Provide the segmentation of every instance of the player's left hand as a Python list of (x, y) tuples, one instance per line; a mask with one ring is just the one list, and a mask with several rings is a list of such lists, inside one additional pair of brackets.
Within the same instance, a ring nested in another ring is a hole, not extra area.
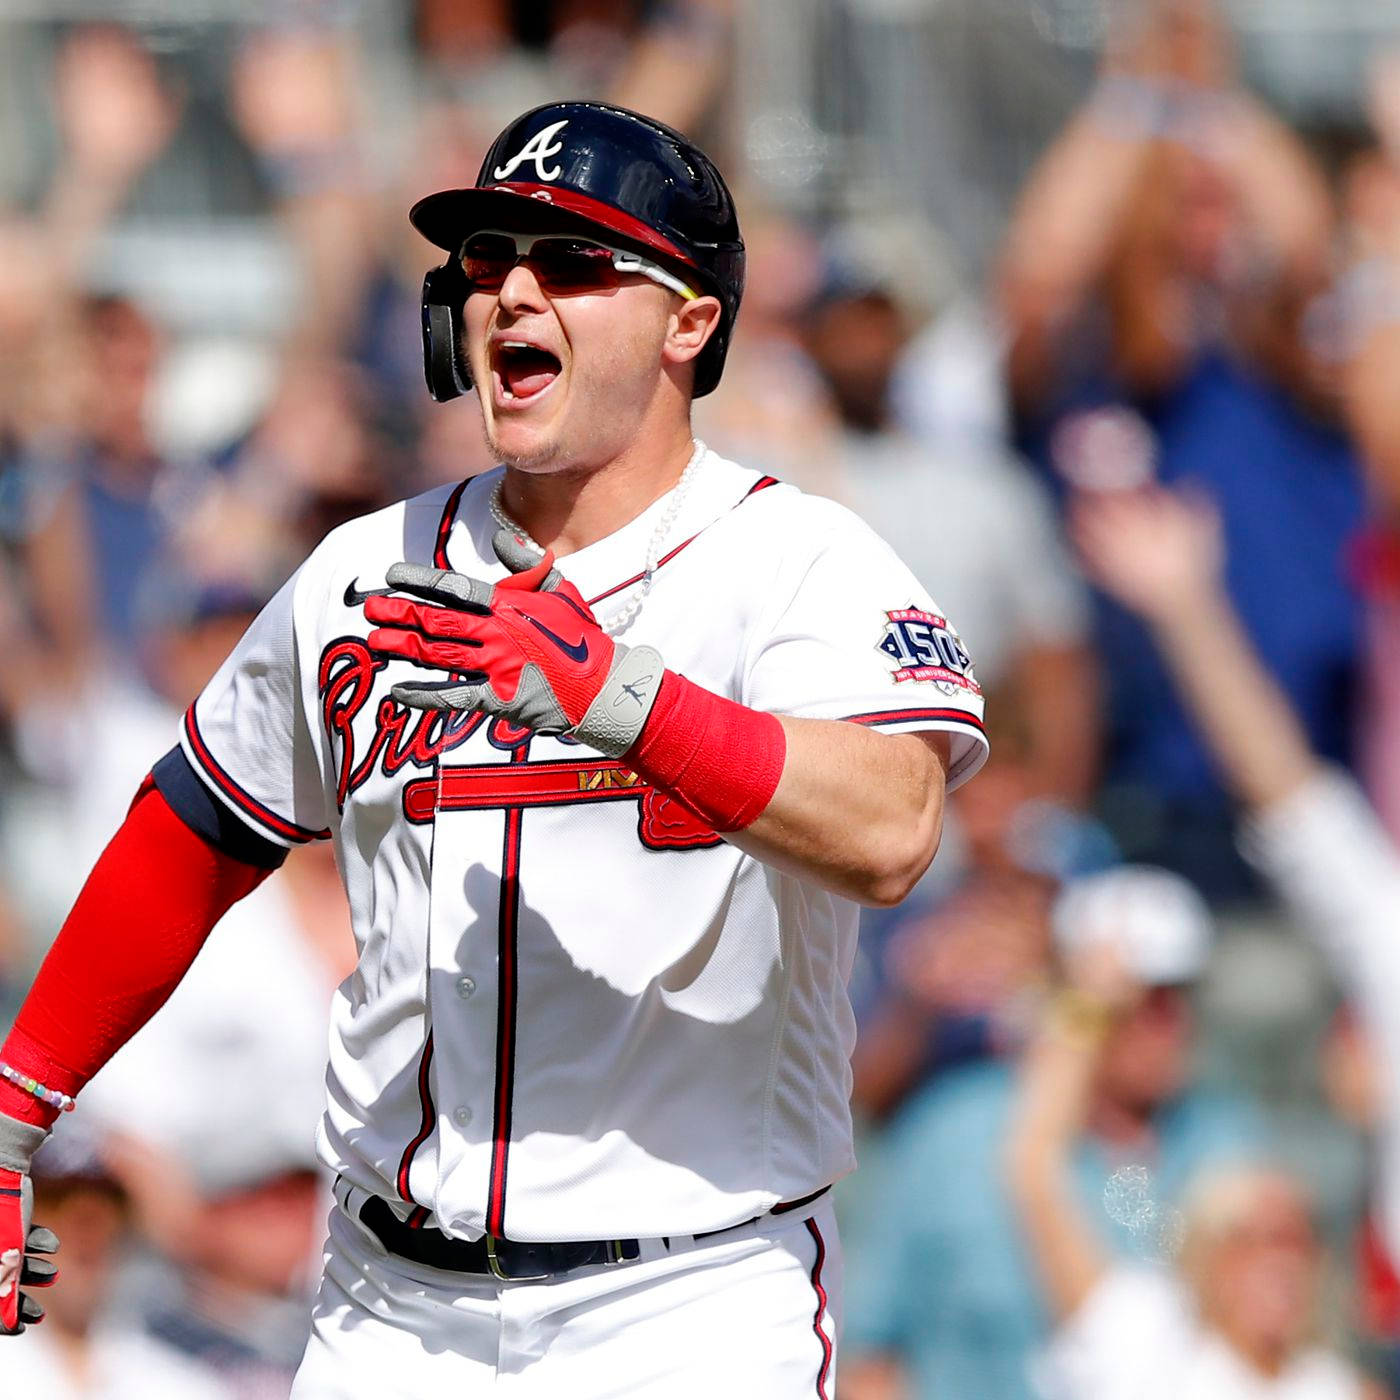
[(55, 1264), (37, 1256), (55, 1253), (59, 1242), (50, 1230), (32, 1223), (32, 1187), (29, 1170), (33, 1152), (46, 1135), (42, 1130), (0, 1112), (0, 1335), (12, 1335), (41, 1320), (44, 1312), (28, 1290), (50, 1286), (58, 1276)]
[(654, 701), (664, 671), (660, 656), (650, 647), (626, 647), (607, 636), (577, 590), (555, 569), (551, 553), (541, 557), (504, 529), (496, 534), (492, 546), (513, 575), (496, 586), (452, 571), (410, 563), (394, 564), (385, 575), (389, 587), (418, 599), (372, 596), (365, 603), (366, 618), (377, 625), (367, 638), (370, 650), (455, 674), (451, 680), (395, 684), (391, 693), (401, 704), (419, 709), (476, 710), (498, 716), (541, 734), (568, 734), (611, 757), (620, 757), (635, 743)]
[(57, 1267), (50, 1262), (36, 1256), (51, 1254), (57, 1250), (58, 1242), (51, 1230), (30, 1223), (32, 1195), (28, 1176), (0, 1167), (0, 1335), (23, 1332), (26, 1326), (41, 1321), (45, 1313), (27, 1290), (51, 1286), (57, 1278)]

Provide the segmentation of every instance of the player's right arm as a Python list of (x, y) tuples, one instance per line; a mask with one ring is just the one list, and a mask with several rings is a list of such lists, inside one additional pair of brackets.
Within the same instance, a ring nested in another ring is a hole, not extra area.
[(874, 907), (892, 907), (905, 899), (933, 859), (941, 837), (946, 778), (950, 763), (947, 733), (886, 734), (840, 721), (780, 716), (784, 747), (781, 777), (762, 813), (742, 831), (729, 834), (728, 839), (741, 849), (775, 867), (818, 882), (836, 892)]

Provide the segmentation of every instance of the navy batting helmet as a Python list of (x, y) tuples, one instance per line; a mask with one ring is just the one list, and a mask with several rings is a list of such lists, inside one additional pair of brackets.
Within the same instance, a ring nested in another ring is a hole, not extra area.
[(561, 102), (538, 107), (512, 122), (489, 148), (473, 188), (442, 191), (416, 202), (408, 216), (419, 232), (452, 256), (426, 275), (422, 294), (425, 371), (430, 394), (439, 402), (457, 397), (472, 386), (461, 344), (462, 306), (469, 287), (457, 258), (465, 239), (489, 228), (520, 232), (590, 231), (675, 271), (681, 278), (720, 298), (721, 321), (697, 360), (694, 393), (702, 396), (718, 384), (744, 285), (745, 255), (732, 197), (715, 164), (680, 133), (637, 112), (596, 102)]

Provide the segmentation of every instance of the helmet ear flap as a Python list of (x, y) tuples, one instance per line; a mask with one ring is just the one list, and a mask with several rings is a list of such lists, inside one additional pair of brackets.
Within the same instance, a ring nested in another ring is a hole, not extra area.
[(453, 257), (442, 266), (429, 270), (424, 277), (422, 296), (422, 322), (425, 378), (430, 395), (436, 402), (446, 402), (465, 394), (472, 386), (469, 368), (462, 349), (463, 311), (467, 288), (467, 282), (459, 264)]

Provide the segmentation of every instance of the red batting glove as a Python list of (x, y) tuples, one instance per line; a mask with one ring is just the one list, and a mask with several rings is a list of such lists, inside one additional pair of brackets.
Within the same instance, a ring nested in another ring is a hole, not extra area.
[(625, 647), (607, 635), (575, 588), (561, 577), (549, 553), (540, 558), (504, 529), (492, 541), (497, 554), (514, 575), (495, 586), (454, 572), (405, 562), (390, 567), (385, 579), (392, 588), (422, 601), (373, 595), (365, 601), (365, 614), (376, 626), (367, 639), (371, 651), (456, 674), (454, 680), (395, 684), (391, 694), (402, 704), (416, 708), (485, 711), (541, 734), (568, 734), (609, 756), (621, 757), (637, 739), (654, 703), (664, 670), (660, 656), (650, 647)]
[(416, 708), (486, 711), (541, 734), (567, 733), (610, 757), (626, 760), (641, 777), (670, 793), (719, 833), (743, 830), (766, 809), (780, 782), (786, 755), (786, 737), (779, 719), (720, 697), (665, 669), (658, 653), (650, 647), (627, 648), (606, 635), (575, 588), (562, 579), (548, 554), (539, 559), (507, 530), (494, 537), (493, 548), (514, 576), (495, 586), (450, 571), (403, 563), (392, 566), (385, 577), (392, 587), (427, 601), (371, 596), (364, 605), (367, 618), (381, 625), (368, 635), (371, 650), (459, 674), (449, 681), (395, 684), (391, 693), (402, 704)]

